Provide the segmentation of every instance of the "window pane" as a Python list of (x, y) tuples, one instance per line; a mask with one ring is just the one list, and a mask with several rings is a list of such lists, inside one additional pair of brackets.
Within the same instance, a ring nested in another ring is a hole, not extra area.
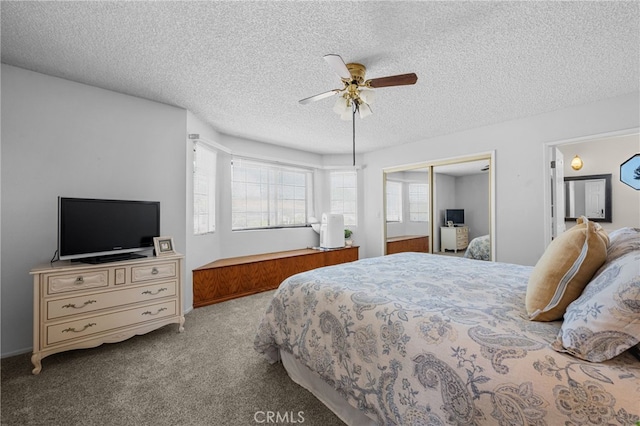
[(261, 174), (259, 169), (253, 168), (249, 168), (246, 170), (246, 174), (245, 181), (248, 182), (259, 183), (261, 180)]
[[(263, 228), (281, 226), (300, 226), (307, 224), (307, 211), (312, 193), (311, 188), (311, 170), (283, 167), (278, 165), (248, 160), (235, 160), (232, 164), (232, 217), (233, 229)], [(242, 220), (243, 215), (247, 220)]]
[[(350, 212), (355, 212), (356, 210), (356, 203), (353, 201), (349, 201), (344, 203), (344, 210)], [(355, 218), (355, 215), (354, 216)]]
[(340, 214), (344, 215), (345, 226), (357, 226), (357, 171), (339, 172), (331, 172), (330, 179), (330, 197), (331, 213)]
[(295, 187), (287, 185), (282, 187), (282, 197), (285, 199), (293, 199), (295, 195)]
[(357, 176), (356, 172), (350, 172), (352, 173), (347, 173), (343, 174), (344, 184), (345, 187), (354, 188), (356, 187), (356, 176)]
[(428, 184), (414, 183), (410, 183), (408, 188), (409, 194), (409, 215), (411, 221), (420, 222), (424, 222), (428, 221), (429, 206), (428, 191)]
[(402, 222), (402, 182), (390, 181), (388, 180), (386, 184), (386, 194), (387, 198), (386, 207), (387, 213), (386, 218), (387, 222)]
[(217, 155), (215, 150), (203, 143), (197, 142), (194, 146), (193, 192), (193, 223), (195, 235), (208, 233), (215, 231), (215, 179)]

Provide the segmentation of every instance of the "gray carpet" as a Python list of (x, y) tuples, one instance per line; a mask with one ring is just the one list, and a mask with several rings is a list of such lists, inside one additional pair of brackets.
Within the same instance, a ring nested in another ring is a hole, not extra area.
[(291, 381), (280, 363), (271, 365), (253, 350), (253, 341), (258, 322), (273, 292), (267, 292), (193, 310), (186, 316), (185, 333), (177, 333), (177, 323), (117, 344), (107, 344), (91, 349), (70, 351), (43, 358), (42, 372), (35, 377), (31, 373), (30, 353), (1, 360), (1, 425), (246, 425), (266, 424), (264, 412), (271, 411), (294, 420), (290, 424), (319, 425), (344, 425), (337, 417), (306, 390)]

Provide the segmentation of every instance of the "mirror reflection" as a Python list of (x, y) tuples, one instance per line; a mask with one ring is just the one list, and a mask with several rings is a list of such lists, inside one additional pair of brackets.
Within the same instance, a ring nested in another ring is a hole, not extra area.
[(429, 177), (427, 167), (418, 168), (385, 173), (385, 188), (386, 254), (391, 254), (406, 251), (429, 252)]
[(590, 175), (575, 177), (565, 177), (565, 220), (574, 220), (581, 216), (585, 216), (592, 221), (611, 222), (612, 218), (611, 197), (611, 174), (604, 175)]
[(492, 155), (486, 155), (427, 163), (394, 167), (384, 171), (384, 212), (383, 216), (385, 235), (384, 242), (384, 254), (390, 254), (407, 251), (430, 252), (434, 254), (457, 256), (483, 260), (493, 260), (495, 256), (495, 239), (493, 207), (495, 203), (493, 187)]
[(489, 160), (480, 160), (435, 166), (433, 170), (434, 200), (434, 253), (438, 249), (440, 254), (455, 255), (481, 260), (491, 260), (490, 219), (490, 185)]

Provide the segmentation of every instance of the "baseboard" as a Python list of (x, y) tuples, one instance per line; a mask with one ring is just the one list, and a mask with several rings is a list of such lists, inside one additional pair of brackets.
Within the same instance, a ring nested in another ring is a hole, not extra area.
[(2, 359), (14, 356), (21, 355), (27, 353), (31, 353), (33, 349), (33, 347), (30, 347), (26, 348), (20, 349), (6, 353), (2, 353), (0, 354), (0, 358)]

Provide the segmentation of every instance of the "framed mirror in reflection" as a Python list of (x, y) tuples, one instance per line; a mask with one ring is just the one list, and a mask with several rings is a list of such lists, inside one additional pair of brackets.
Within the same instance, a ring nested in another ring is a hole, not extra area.
[(565, 177), (565, 220), (576, 220), (579, 216), (584, 216), (593, 221), (608, 222), (612, 222), (611, 174), (602, 174), (598, 175), (589, 175), (574, 177)]

